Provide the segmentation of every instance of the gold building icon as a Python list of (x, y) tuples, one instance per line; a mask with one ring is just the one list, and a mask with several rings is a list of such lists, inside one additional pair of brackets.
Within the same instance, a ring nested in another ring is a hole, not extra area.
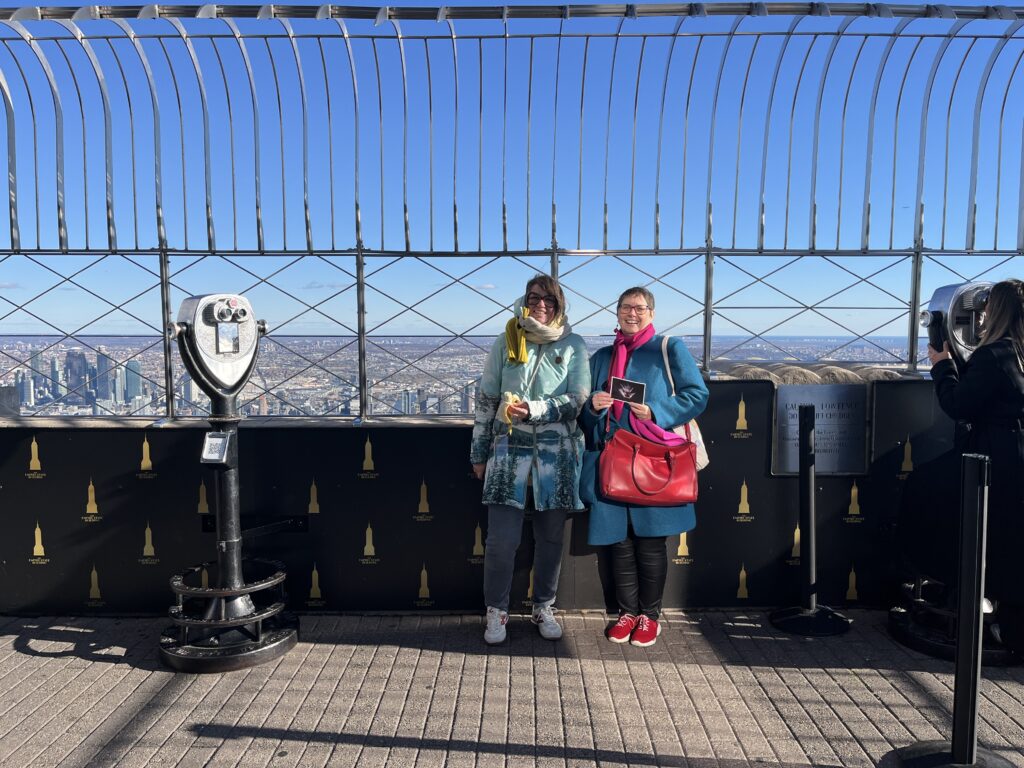
[(424, 477), (421, 483), (418, 510), (418, 514), (429, 514), (430, 510), (428, 499), (428, 492)]
[(799, 523), (798, 523), (794, 530), (793, 537), (793, 544), (791, 552), (791, 558), (799, 558), (801, 555), (801, 539)]
[(741, 564), (741, 569), (739, 573), (739, 583), (736, 597), (739, 599), (747, 599), (749, 596), (747, 588), (747, 573), (745, 569), (745, 564)]
[(472, 554), (475, 557), (484, 556), (485, 552), (482, 536), (482, 530), (478, 522), (475, 529), (474, 544)]
[(860, 515), (859, 498), (859, 490), (855, 479), (852, 484), (850, 498), (850, 504), (848, 510), (848, 514), (851, 516), (856, 516)]
[(529, 574), (529, 581), (527, 593), (527, 600), (532, 600), (534, 595), (534, 570), (532, 567)]
[(205, 588), (209, 588), (209, 574), (206, 568), (202, 568), (201, 573), (201, 587), (205, 589)]
[(904, 448), (903, 460), (901, 468), (901, 472), (909, 472), (913, 471), (912, 450), (910, 438), (908, 433)]
[(364, 448), (364, 458), (362, 468), (363, 472), (371, 472), (375, 471), (375, 468), (372, 451), (372, 443), (368, 435), (366, 441)]
[(39, 448), (35, 436), (33, 436), (30, 448), (30, 453), (29, 472), (39, 472), (42, 470), (39, 455)]
[(150, 558), (155, 557), (155, 551), (153, 543), (152, 531), (148, 521), (147, 522), (145, 532), (143, 553), (143, 557)]
[(679, 544), (677, 550), (677, 557), (689, 557), (689, 552), (687, 540), (687, 532), (682, 532), (679, 537)]
[(86, 514), (90, 514), (94, 515), (99, 513), (98, 506), (96, 501), (94, 485), (91, 478), (90, 478), (87, 490), (87, 497)]
[(142, 447), (142, 456), (140, 464), (140, 471), (145, 472), (151, 472), (153, 468), (150, 451), (150, 445), (146, 436), (144, 435)]
[(846, 594), (846, 601), (854, 601), (858, 600), (857, 583), (856, 571), (852, 565), (848, 578), (848, 588)]
[(735, 429), (738, 431), (744, 431), (748, 430), (748, 425), (746, 415), (746, 407), (744, 398), (742, 392), (738, 407), (738, 416)]
[(98, 573), (94, 563), (90, 575), (90, 579), (89, 600), (98, 600), (102, 599), (98, 581)]
[(311, 587), (309, 595), (309, 599), (314, 600), (319, 600), (322, 596), (319, 583), (319, 573), (315, 563), (314, 562), (311, 577)]
[(750, 509), (748, 497), (748, 487), (744, 479), (740, 491), (740, 499), (738, 509), (738, 514), (750, 514)]
[(421, 568), (419, 592), (418, 593), (419, 599), (430, 599), (430, 592), (428, 582), (428, 573), (424, 563)]
[(308, 509), (308, 514), (319, 514), (320, 510), (318, 500), (318, 490), (314, 478), (311, 484)]
[(368, 522), (365, 533), (365, 541), (363, 551), (363, 557), (375, 557), (375, 549), (373, 539), (373, 531), (371, 526)]
[(45, 550), (43, 545), (41, 528), (37, 520), (34, 535), (34, 539), (33, 557), (45, 557)]
[(207, 491), (204, 480), (201, 480), (198, 500), (197, 513), (202, 514), (209, 514), (209, 509), (207, 495)]

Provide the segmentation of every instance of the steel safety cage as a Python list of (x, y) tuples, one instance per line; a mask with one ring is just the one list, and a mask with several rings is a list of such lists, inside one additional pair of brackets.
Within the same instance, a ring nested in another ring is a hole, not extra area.
[[(267, 341), (287, 363), (257, 376), (248, 395), (261, 412), (372, 415), (407, 409), (456, 412), (465, 405), (484, 353), (525, 277), (539, 270), (560, 276), (571, 299), (577, 328), (593, 337), (609, 332), (617, 288), (642, 283), (659, 291), (659, 329), (685, 336), (705, 369), (738, 359), (861, 360), (914, 368), (922, 357), (915, 311), (934, 286), (962, 277), (1011, 274), (1024, 248), (1024, 7), (815, 3), (697, 3), (689, 4), (403, 8), (336, 6), (40, 6), (0, 11), (0, 87), (8, 196), (0, 220), (0, 381), (47, 392), (46, 406), (22, 411), (53, 413), (89, 394), (99, 413), (202, 412), (160, 334), (176, 300), (215, 279), (217, 287), (261, 294), (278, 330)], [(94, 397), (105, 375), (131, 377), (150, 396), (128, 405)], [(95, 371), (76, 359), (71, 382), (66, 355), (72, 347), (98, 356)], [(127, 339), (104, 375), (112, 336)], [(807, 334), (825, 338), (812, 351), (792, 340)], [(43, 362), (63, 354), (57, 371)], [(310, 401), (302, 391), (328, 390)]]

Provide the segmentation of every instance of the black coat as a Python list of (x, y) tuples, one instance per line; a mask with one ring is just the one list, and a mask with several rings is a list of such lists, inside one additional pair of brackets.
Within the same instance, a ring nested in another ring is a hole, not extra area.
[(1004, 339), (978, 348), (960, 372), (951, 360), (940, 361), (931, 370), (940, 407), (950, 417), (967, 425), (957, 450), (988, 455), (993, 463), (989, 495), (989, 524), (986, 593), (993, 597), (1021, 602), (1017, 580), (1019, 559), (1024, 551), (1024, 527), (1021, 515), (1024, 509), (1024, 373), (1020, 369), (1011, 341)]

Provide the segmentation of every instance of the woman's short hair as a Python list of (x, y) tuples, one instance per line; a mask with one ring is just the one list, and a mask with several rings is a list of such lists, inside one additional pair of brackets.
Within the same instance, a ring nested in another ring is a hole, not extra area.
[(985, 310), (984, 336), (982, 344), (988, 344), (1006, 337), (1010, 337), (1018, 349), (1024, 348), (1024, 282), (1016, 279), (1009, 279), (995, 284), (991, 289)]
[(538, 288), (545, 295), (554, 296), (557, 302), (557, 306), (553, 314), (553, 320), (558, 320), (564, 317), (566, 313), (567, 307), (563, 291), (557, 279), (549, 275), (538, 273), (529, 280), (524, 291), (524, 304), (532, 288)]
[(625, 299), (632, 296), (642, 296), (650, 309), (654, 311), (655, 305), (655, 299), (653, 293), (645, 287), (638, 286), (627, 289), (618, 297), (617, 308), (620, 307)]

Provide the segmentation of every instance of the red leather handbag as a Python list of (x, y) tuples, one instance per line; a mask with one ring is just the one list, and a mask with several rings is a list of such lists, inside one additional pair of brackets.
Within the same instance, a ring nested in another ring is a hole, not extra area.
[[(599, 470), (601, 494), (609, 500), (640, 506), (678, 506), (696, 501), (698, 496), (696, 457), (697, 445), (691, 440), (675, 447), (658, 444), (620, 428), (605, 445), (600, 455)], [(687, 438), (691, 437), (687, 428)]]

